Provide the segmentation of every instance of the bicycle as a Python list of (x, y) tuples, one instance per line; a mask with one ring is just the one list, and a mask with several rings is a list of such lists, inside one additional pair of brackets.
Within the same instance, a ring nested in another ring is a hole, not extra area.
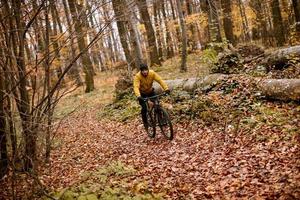
[[(147, 109), (147, 124), (145, 126), (146, 131), (149, 137), (154, 138), (156, 134), (156, 129), (157, 125), (159, 126), (162, 133), (167, 139), (172, 140), (173, 138), (173, 126), (168, 113), (160, 104), (159, 99), (159, 97), (168, 95), (164, 93), (150, 97), (143, 98), (146, 103)], [(153, 102), (153, 106), (149, 106), (149, 100)]]

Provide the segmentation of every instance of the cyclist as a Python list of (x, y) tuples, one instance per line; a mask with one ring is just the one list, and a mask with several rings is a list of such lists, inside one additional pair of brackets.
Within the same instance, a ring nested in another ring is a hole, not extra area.
[(140, 64), (140, 68), (139, 66), (140, 71), (135, 75), (133, 83), (134, 91), (134, 92), (138, 99), (139, 103), (141, 106), (141, 113), (143, 122), (146, 129), (148, 128), (147, 119), (147, 109), (146, 102), (142, 99), (148, 97), (155, 96), (154, 88), (152, 87), (153, 85), (153, 81), (157, 81), (167, 94), (171, 93), (167, 85), (157, 73), (152, 70), (149, 70), (147, 64)]

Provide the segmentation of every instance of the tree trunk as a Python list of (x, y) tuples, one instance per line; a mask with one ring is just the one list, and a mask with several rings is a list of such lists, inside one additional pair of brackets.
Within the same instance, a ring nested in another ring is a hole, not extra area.
[(232, 0), (221, 0), (221, 3), (223, 11), (223, 22), (225, 35), (228, 42), (234, 45), (235, 45), (234, 37), (233, 32), (233, 26), (231, 12), (232, 14), (231, 1)]
[(18, 0), (12, 3), (12, 9), (14, 9), (15, 17), (15, 22), (16, 28), (12, 32), (16, 31), (18, 42), (18, 47), (17, 44), (13, 42), (13, 49), (18, 51), (16, 59), (17, 68), (18, 72), (18, 78), (19, 82), (18, 89), (19, 95), (15, 94), (15, 98), (22, 123), (22, 127), (25, 144), (25, 154), (24, 169), (27, 171), (33, 168), (36, 160), (36, 138), (37, 140), (36, 130), (34, 130), (31, 123), (32, 121), (30, 113), (30, 107), (29, 96), (28, 92), (26, 88), (26, 72), (25, 59), (25, 55), (24, 51), (25, 47), (24, 35), (25, 25), (21, 17), (21, 2), (22, 1)]
[(126, 28), (124, 23), (122, 19), (123, 19), (124, 14), (123, 13), (124, 5), (121, 0), (112, 0), (113, 9), (115, 14), (115, 17), (117, 21), (117, 26), (121, 43), (127, 62), (129, 65), (131, 69), (128, 70), (131, 71), (134, 67), (135, 69), (135, 64), (130, 52), (129, 46), (127, 42)]
[(109, 9), (108, 9), (106, 4), (103, 4), (103, 16), (106, 23), (109, 23), (109, 27), (110, 29), (109, 33), (106, 38), (107, 43), (109, 52), (110, 60), (112, 64), (116, 62), (117, 61), (117, 57), (116, 54), (117, 54), (114, 43), (115, 40), (113, 32), (113, 28), (112, 23), (110, 23)]
[(209, 8), (208, 22), (209, 26), (210, 40), (213, 42), (222, 42), (221, 34), (220, 30), (219, 15), (217, 9), (215, 0), (206, 0), (207, 3)]
[[(75, 80), (75, 82), (78, 87), (83, 85), (83, 82), (80, 76), (79, 67), (77, 64), (77, 62), (76, 61), (73, 65), (73, 66), (69, 72), (71, 79)], [(73, 32), (73, 28), (72, 28), (70, 16), (66, 0), (62, 0), (64, 9), (65, 17), (66, 15), (67, 26), (69, 30), (70, 34), (71, 33)], [(76, 50), (75, 45), (74, 38), (75, 37), (71, 36), (70, 43), (71, 52), (70, 56), (72, 59), (74, 58), (76, 54)]]
[[(76, 10), (75, 1), (76, 0), (68, 0), (70, 10), (73, 21), (74, 21), (77, 40), (78, 46), (81, 53), (86, 48), (85, 33), (84, 34), (82, 27), (82, 23), (78, 20), (80, 19), (78, 14)], [(93, 75), (94, 75), (92, 63), (89, 56), (88, 57), (87, 53), (84, 53), (82, 56), (82, 63), (85, 75), (85, 81), (86, 87), (85, 91), (86, 93), (90, 92), (94, 90), (94, 82)]]
[(187, 70), (186, 62), (187, 60), (187, 40), (186, 27), (182, 11), (182, 8), (180, 0), (176, 0), (178, 12), (178, 16), (179, 16), (181, 30), (182, 40), (182, 57), (180, 71), (182, 72), (186, 72)]
[[(61, 65), (63, 64), (61, 60), (60, 49), (60, 47), (57, 36), (58, 36), (57, 25), (57, 18), (55, 12), (55, 5), (53, 1), (49, 1), (50, 5), (51, 13), (52, 18), (53, 26), (52, 28), (49, 28), (49, 30), (51, 37), (51, 42), (52, 42), (55, 53), (55, 59), (57, 60), (58, 64), (59, 65), (55, 66), (58, 79), (62, 74), (62, 70)], [(64, 81), (63, 80), (62, 85), (64, 85)], [(48, 34), (47, 31), (46, 34)]]
[(148, 45), (150, 56), (150, 66), (159, 65), (161, 65), (161, 62), (160, 62), (158, 53), (157, 48), (155, 34), (147, 8), (147, 4), (146, 0), (136, 0), (139, 11), (143, 22), (142, 22), (145, 26), (147, 37)]
[(244, 35), (244, 41), (247, 41), (251, 39), (249, 33), (249, 29), (248, 20), (245, 12), (245, 8), (243, 3), (242, 0), (238, 0), (238, 3), (241, 16), (242, 20), (243, 29)]
[(250, 3), (250, 5), (253, 9), (256, 15), (258, 34), (259, 34), (258, 36), (261, 40), (264, 45), (269, 45), (268, 40), (268, 36), (269, 38), (267, 27), (267, 23), (265, 19), (266, 18), (265, 15), (262, 3), (260, 0), (251, 0)]
[(174, 57), (175, 53), (174, 52), (173, 43), (169, 29), (169, 26), (168, 21), (169, 21), (166, 14), (165, 7), (165, 1), (163, 0), (162, 3), (162, 11), (163, 17), (165, 24), (166, 41), (167, 51), (167, 58), (171, 58)]
[(163, 60), (162, 44), (162, 40), (161, 25), (159, 23), (159, 15), (161, 8), (161, 2), (155, 1), (153, 2), (154, 20), (155, 24), (156, 36), (158, 48), (158, 54), (160, 62), (164, 61)]
[[(5, 87), (4, 78), (4, 74), (1, 68), (0, 69), (0, 179), (6, 174), (8, 165), (7, 145), (7, 141), (6, 128), (6, 124), (4, 104), (4, 95)], [(3, 58), (1, 55), (0, 58), (2, 57), (3, 60)]]
[[(175, 29), (176, 33), (174, 39), (175, 37), (174, 42), (174, 51), (178, 51), (178, 45), (175, 44), (179, 43), (181, 36), (179, 28), (179, 26), (176, 26)], [(171, 9), (172, 17), (172, 18), (174, 22), (178, 20), (177, 19), (176, 13), (174, 7), (173, 0), (169, 0)]]
[(275, 38), (277, 42), (277, 46), (283, 46), (285, 41), (284, 27), (283, 24), (280, 7), (279, 2), (279, 0), (272, 0), (271, 4), (272, 12), (273, 22)]
[(281, 100), (294, 100), (299, 101), (300, 99), (300, 79), (269, 79), (262, 81), (259, 85), (260, 89), (261, 89), (263, 94), (268, 97), (271, 98)]
[[(46, 5), (44, 6), (45, 14), (45, 26), (46, 28), (45, 45), (45, 84), (47, 95), (47, 106), (48, 108), (45, 114), (47, 115), (47, 120), (46, 133), (46, 139), (45, 141), (46, 145), (45, 160), (48, 164), (50, 160), (51, 146), (51, 129), (52, 109), (51, 102), (50, 89), (51, 91), (50, 84), (50, 52), (49, 48), (50, 42), (50, 37), (49, 32), (51, 33), (50, 29), (51, 30), (48, 12), (47, 2), (46, 0)], [(58, 50), (58, 45), (55, 41), (54, 44), (54, 48), (57, 48), (57, 50), (55, 51), (59, 51)], [(52, 11), (52, 16), (54, 20), (55, 18), (53, 15), (53, 5), (52, 8), (50, 7)], [(56, 53), (56, 56), (59, 56), (59, 52), (57, 52)], [(59, 75), (59, 78), (62, 74), (62, 71)], [(54, 23), (54, 27), (56, 24), (57, 23)], [(56, 27), (53, 29), (55, 30), (57, 28)], [(57, 33), (54, 32), (55, 36)], [(56, 43), (57, 46), (55, 46), (55, 43)]]
[(143, 61), (143, 58), (141, 44), (139, 38), (139, 33), (137, 29), (137, 24), (136, 20), (133, 15), (132, 12), (132, 8), (129, 4), (128, 6), (128, 2), (127, 1), (126, 8), (129, 9), (129, 12), (127, 16), (128, 20), (128, 24), (130, 32), (130, 37), (132, 48), (134, 52), (135, 56), (135, 64), (137, 69), (138, 69), (140, 65)]
[[(188, 46), (189, 46), (191, 50), (196, 50), (197, 48), (197, 42), (196, 29), (195, 22), (191, 22), (191, 25), (190, 23), (189, 27), (191, 34), (189, 38), (188, 36)], [(185, 3), (186, 1), (186, 5), (187, 15), (189, 16), (193, 14), (192, 1), (193, 0), (186, 0)]]
[(297, 31), (300, 32), (300, 4), (299, 0), (292, 0), (292, 3), (295, 16), (296, 28)]
[[(81, 31), (82, 30), (83, 32), (81, 33), (83, 38), (84, 43), (83, 43), (85, 48), (86, 47), (88, 39), (88, 33), (90, 29), (89, 28), (88, 18), (86, 12), (87, 9), (85, 8), (84, 1), (82, 0), (76, 3), (75, 4), (77, 12), (78, 20), (80, 23), (82, 27)], [(88, 64), (87, 70), (90, 70), (92, 74), (93, 77), (94, 75), (95, 77), (96, 73), (93, 66), (91, 57), (90, 56), (90, 49), (88, 49), (88, 50), (85, 55), (86, 55), (87, 59), (89, 60), (90, 64)], [(93, 86), (94, 88), (94, 84), (93, 82)], [(82, 61), (84, 61), (83, 58)], [(77, 1), (75, 0), (75, 2)], [(112, 47), (111, 49), (113, 49)], [(76, 26), (76, 23), (75, 24)], [(112, 54), (113, 56), (113, 53)]]

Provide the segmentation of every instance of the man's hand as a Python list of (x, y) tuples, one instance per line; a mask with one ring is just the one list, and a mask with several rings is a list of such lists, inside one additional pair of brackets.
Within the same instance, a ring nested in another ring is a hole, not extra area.
[(138, 101), (143, 101), (143, 97), (139, 96), (137, 98)]
[(164, 91), (166, 92), (165, 93), (169, 95), (170, 94), (170, 90), (168, 89)]

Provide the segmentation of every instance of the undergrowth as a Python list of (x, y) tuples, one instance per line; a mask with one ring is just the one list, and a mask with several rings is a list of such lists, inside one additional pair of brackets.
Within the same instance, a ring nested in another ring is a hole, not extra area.
[[(109, 200), (158, 200), (163, 199), (164, 193), (155, 193), (150, 190), (147, 186), (147, 182), (144, 180), (136, 180), (132, 181), (132, 177), (135, 177), (136, 170), (133, 167), (125, 165), (125, 164), (119, 161), (115, 161), (105, 166), (101, 167), (94, 171), (88, 172), (83, 173), (80, 181), (76, 184), (72, 186), (56, 192), (50, 194), (52, 198), (63, 200), (96, 200), (98, 199)], [(45, 197), (44, 200), (47, 200), (51, 198)]]

